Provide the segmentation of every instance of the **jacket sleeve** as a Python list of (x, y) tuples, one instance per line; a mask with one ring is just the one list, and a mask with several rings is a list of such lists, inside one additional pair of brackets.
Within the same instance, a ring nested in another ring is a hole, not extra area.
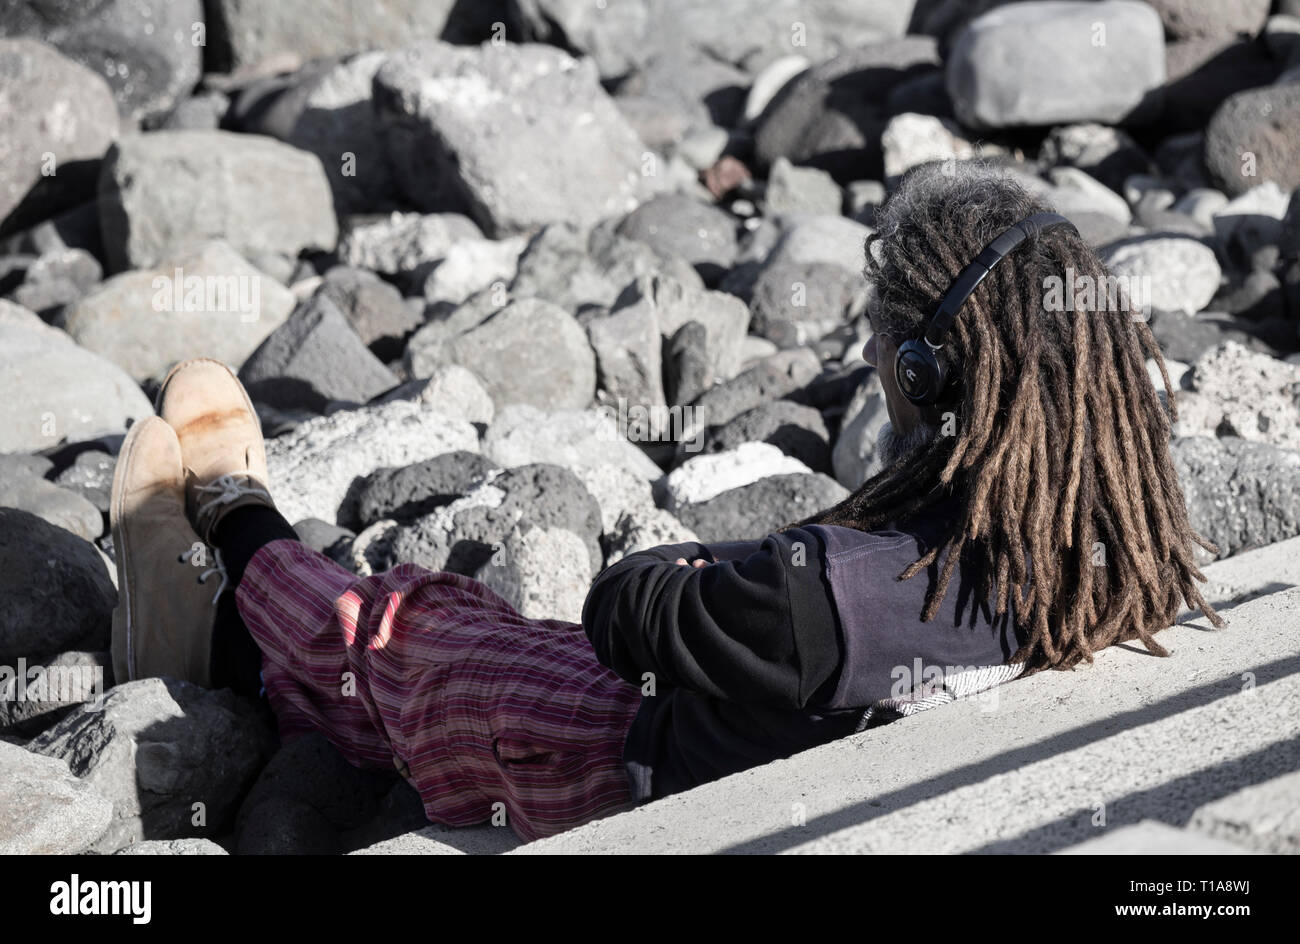
[(696, 568), (673, 564), (677, 557), (714, 559), (708, 546), (694, 542), (662, 546), (628, 556), (602, 572), (587, 595), (581, 623), (600, 661), (630, 683), (642, 685), (648, 672), (659, 686), (671, 685), (732, 702), (802, 710), (835, 687), (842, 653), (837, 615), (825, 577), (823, 548), (815, 535), (802, 529), (790, 529), (755, 543), (750, 554)]

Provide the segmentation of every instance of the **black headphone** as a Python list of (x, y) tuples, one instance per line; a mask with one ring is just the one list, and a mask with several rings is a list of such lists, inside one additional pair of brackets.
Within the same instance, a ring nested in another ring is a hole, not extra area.
[(1044, 212), (1034, 214), (1009, 228), (982, 250), (975, 261), (966, 266), (954, 280), (941, 300), (928, 326), (920, 338), (905, 341), (897, 350), (894, 366), (895, 375), (899, 389), (908, 400), (919, 405), (929, 405), (938, 401), (948, 385), (948, 369), (940, 355), (944, 339), (961, 307), (991, 270), (1026, 239), (1064, 226), (1078, 234), (1077, 230), (1069, 220), (1057, 213)]

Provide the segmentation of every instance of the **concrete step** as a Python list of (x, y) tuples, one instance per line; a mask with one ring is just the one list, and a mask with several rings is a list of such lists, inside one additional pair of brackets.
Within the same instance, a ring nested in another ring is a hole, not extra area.
[(1215, 632), (1204, 619), (1187, 621), (1159, 635), (1173, 655), (1168, 660), (1148, 655), (1139, 644), (1113, 647), (1099, 654), (1093, 664), (1067, 673), (1045, 673), (1005, 685), (991, 698), (960, 701), (517, 849), (523, 853), (880, 852), (1054, 852), (1149, 819), (1179, 827), (1214, 801), (1300, 768), (1300, 588), (1255, 598), (1227, 610), (1228, 628)]

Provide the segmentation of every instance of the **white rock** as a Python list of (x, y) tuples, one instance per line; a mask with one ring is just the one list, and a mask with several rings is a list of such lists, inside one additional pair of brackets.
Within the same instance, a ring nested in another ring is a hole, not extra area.
[(615, 464), (623, 467), (644, 480), (652, 481), (662, 477), (662, 472), (648, 456), (621, 435), (614, 414), (599, 410), (559, 410), (547, 412), (529, 405), (511, 404), (499, 412), (484, 437), (483, 452), (497, 465), (507, 468), (534, 463), (550, 463), (574, 470), (579, 468)]
[(338, 513), (355, 481), (382, 467), (404, 467), (451, 451), (479, 451), (477, 430), (467, 421), (448, 416), (421, 402), (397, 401), (336, 413), (304, 422), (287, 434), (268, 441), (266, 445), (270, 490), (279, 511), (291, 522), (312, 516), (333, 524), (338, 522)]
[(668, 475), (665, 484), (665, 505), (671, 512), (687, 504), (704, 502), (725, 491), (752, 483), (768, 476), (792, 473), (812, 474), (812, 470), (797, 459), (786, 455), (778, 448), (766, 443), (745, 443), (737, 448), (714, 454), (702, 455), (689, 459)]
[(1192, 314), (1205, 309), (1218, 290), (1221, 273), (1214, 251), (1195, 239), (1173, 236), (1156, 236), (1126, 241), (1115, 245), (1104, 251), (1104, 260), (1115, 276), (1141, 279), (1139, 285), (1151, 308), (1157, 311), (1181, 311)]
[(579, 624), (584, 602), (593, 577), (587, 547), (580, 537), (562, 528), (545, 529), (533, 527), (523, 531), (516, 527), (506, 538), (501, 549), (477, 574), (477, 579), (502, 596), (524, 617), (532, 619), (560, 619)]

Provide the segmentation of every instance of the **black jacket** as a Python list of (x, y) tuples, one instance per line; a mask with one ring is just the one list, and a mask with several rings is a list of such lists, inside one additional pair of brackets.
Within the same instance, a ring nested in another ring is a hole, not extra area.
[[(937, 577), (939, 564), (909, 581), (897, 581), (898, 574), (939, 538), (952, 506), (947, 503), (895, 531), (864, 532), (835, 526), (809, 526), (772, 534), (760, 541), (705, 545), (693, 542), (659, 547), (632, 554), (603, 571), (589, 591), (581, 621), (599, 660), (627, 681), (643, 688), (643, 702), (626, 739), (625, 759), (636, 800), (659, 798), (859, 731), (865, 709), (878, 700), (905, 695), (932, 666), (944, 671), (1003, 663), (1018, 649), (1009, 613), (995, 620), (988, 607), (972, 602), (978, 573), (964, 561), (934, 622), (922, 623), (919, 618), (927, 588)], [(699, 569), (672, 563), (678, 558), (716, 561)]]

